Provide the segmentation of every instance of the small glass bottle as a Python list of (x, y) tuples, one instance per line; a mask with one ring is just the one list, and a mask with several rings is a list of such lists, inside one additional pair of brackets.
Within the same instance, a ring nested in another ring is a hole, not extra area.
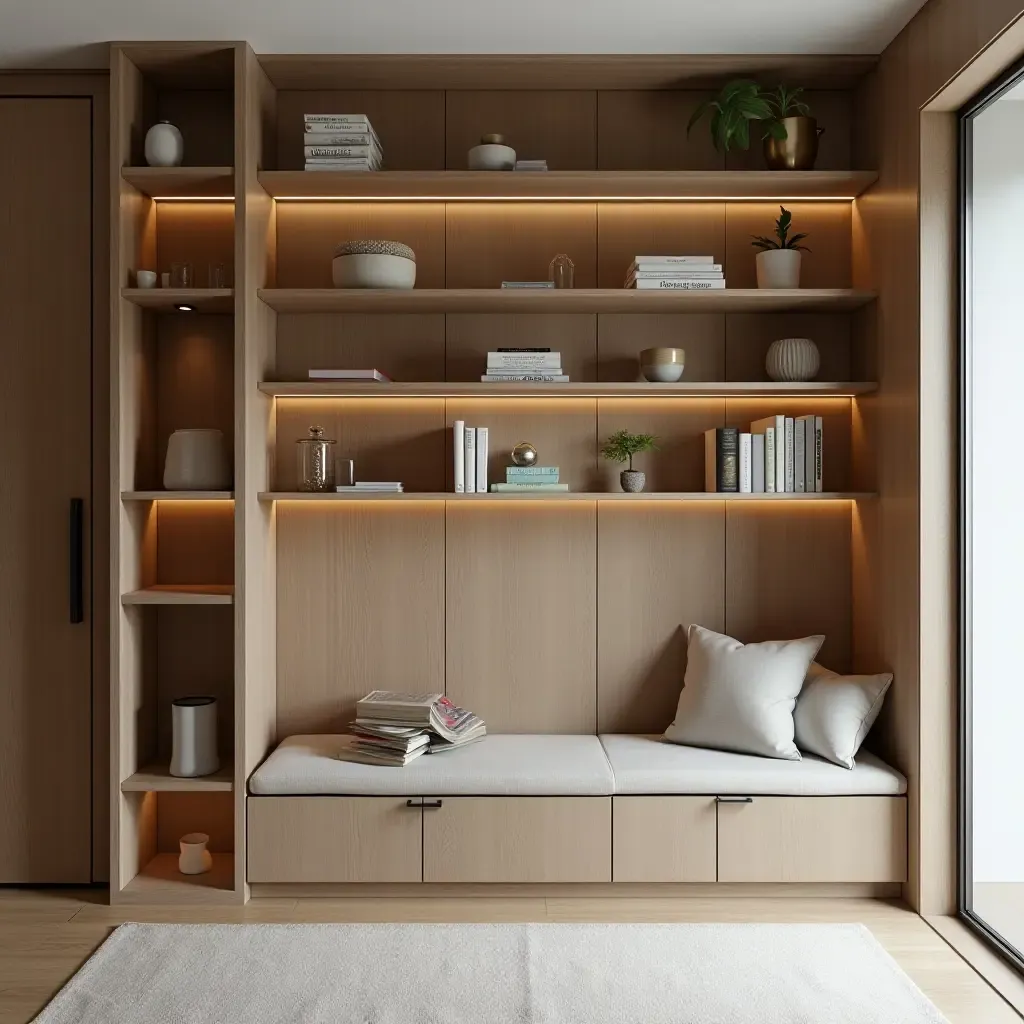
[(557, 254), (549, 265), (549, 280), (553, 282), (555, 289), (572, 288), (574, 284), (574, 263), (567, 254)]

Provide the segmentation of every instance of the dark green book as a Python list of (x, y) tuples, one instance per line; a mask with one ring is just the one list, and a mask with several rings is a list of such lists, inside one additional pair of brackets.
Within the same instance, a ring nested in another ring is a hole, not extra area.
[(739, 432), (737, 428), (728, 427), (705, 430), (705, 492), (739, 492), (738, 465)]

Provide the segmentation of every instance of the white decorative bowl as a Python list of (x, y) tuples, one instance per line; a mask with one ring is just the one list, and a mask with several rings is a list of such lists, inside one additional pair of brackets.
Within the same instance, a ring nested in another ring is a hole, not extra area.
[(332, 277), (334, 286), (338, 288), (412, 289), (415, 285), (416, 273), (415, 255), (412, 249), (403, 243), (378, 240), (363, 240), (345, 243), (337, 248), (332, 263)]
[(820, 354), (814, 342), (805, 338), (785, 338), (777, 340), (769, 347), (766, 357), (766, 371), (771, 380), (781, 382), (804, 382), (813, 380), (817, 375), (820, 365)]
[(490, 143), (483, 143), (470, 149), (468, 155), (468, 166), (470, 170), (485, 171), (510, 171), (514, 170), (516, 159), (516, 151), (507, 145)]
[(678, 348), (653, 348), (641, 351), (639, 360), (642, 374), (647, 381), (661, 383), (674, 383), (679, 381), (683, 376), (685, 364), (685, 350)]

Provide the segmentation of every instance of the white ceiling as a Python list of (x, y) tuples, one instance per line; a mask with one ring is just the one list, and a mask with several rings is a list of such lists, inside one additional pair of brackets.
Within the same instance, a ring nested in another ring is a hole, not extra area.
[(147, 0), (0, 0), (0, 68), (106, 66), (106, 40), (248, 40), (258, 53), (828, 53), (869, 54), (881, 52), (923, 4), (924, 0), (149, 0)]

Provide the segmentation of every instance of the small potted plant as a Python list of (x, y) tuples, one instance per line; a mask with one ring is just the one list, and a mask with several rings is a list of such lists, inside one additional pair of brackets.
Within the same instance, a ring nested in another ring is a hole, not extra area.
[(656, 436), (648, 434), (635, 434), (625, 430), (620, 430), (609, 437), (602, 448), (602, 455), (612, 461), (629, 464), (627, 469), (622, 470), (620, 474), (620, 484), (624, 492), (635, 493), (643, 491), (646, 480), (644, 472), (633, 469), (633, 456), (643, 452), (657, 449)]
[(794, 289), (799, 287), (802, 251), (811, 251), (799, 243), (809, 236), (805, 233), (789, 234), (792, 218), (791, 212), (780, 206), (780, 216), (776, 222), (774, 238), (763, 236), (754, 236), (753, 246), (760, 250), (756, 258), (757, 287), (768, 289)]

